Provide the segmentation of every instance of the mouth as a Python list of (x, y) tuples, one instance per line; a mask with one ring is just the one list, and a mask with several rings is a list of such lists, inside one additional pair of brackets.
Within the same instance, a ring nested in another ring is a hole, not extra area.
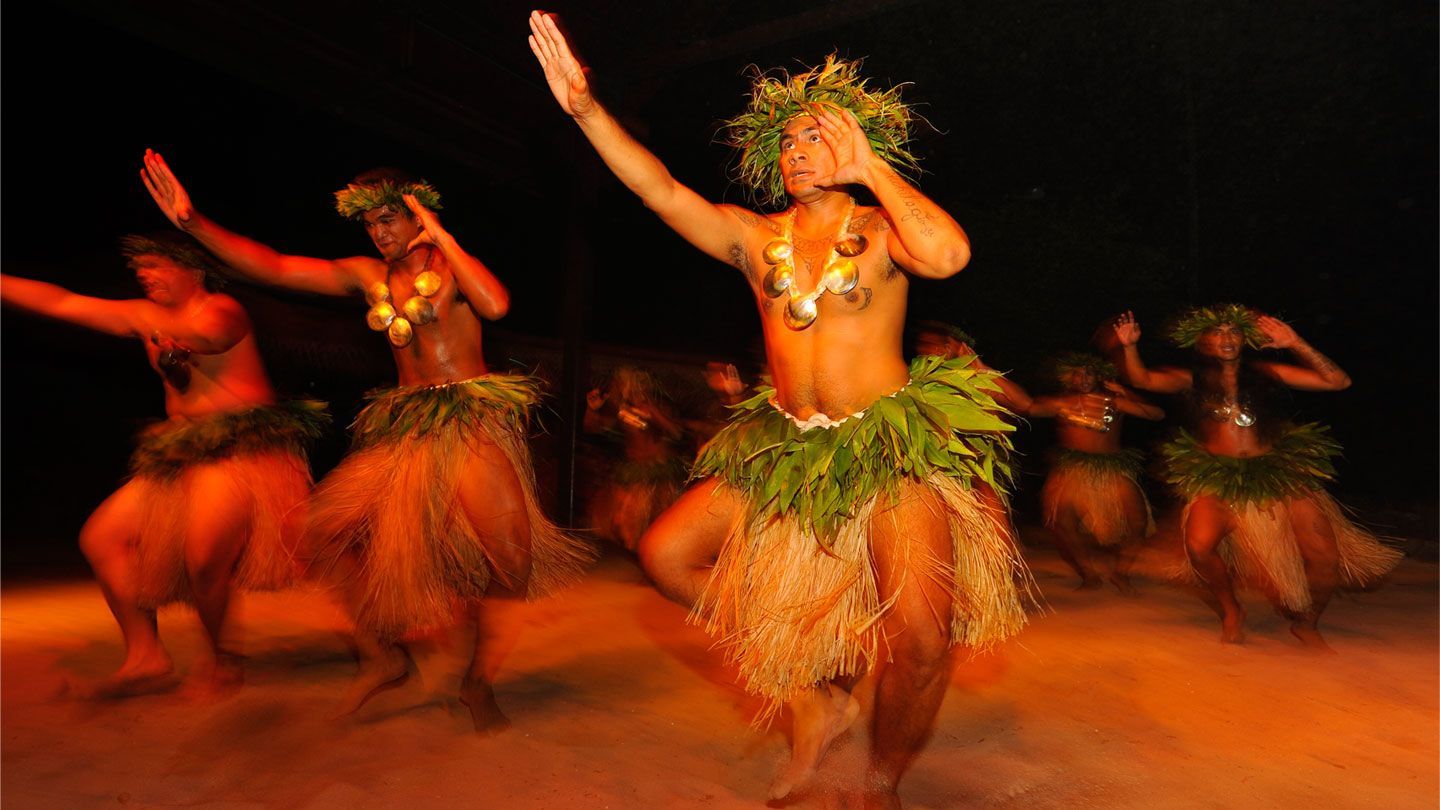
[(803, 169), (792, 172), (790, 176), (792, 180), (808, 179), (814, 176), (814, 170)]

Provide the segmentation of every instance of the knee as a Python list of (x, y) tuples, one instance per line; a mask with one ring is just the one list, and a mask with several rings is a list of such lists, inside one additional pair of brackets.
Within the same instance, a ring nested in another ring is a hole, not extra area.
[(208, 548), (198, 552), (187, 548), (185, 556), (186, 570), (192, 586), (203, 589), (226, 583), (231, 579), (239, 553), (223, 553), (220, 549)]
[(657, 582), (665, 579), (675, 566), (675, 555), (671, 544), (664, 541), (657, 532), (652, 529), (642, 535), (637, 546), (637, 552), (641, 566), (647, 575)]
[(891, 640), (891, 651), (892, 665), (903, 667), (917, 683), (926, 684), (948, 677), (950, 670), (952, 648), (947, 633), (934, 632), (912, 633), (907, 630), (908, 639), (903, 637)]
[(126, 553), (127, 545), (123, 538), (113, 531), (107, 531), (103, 527), (87, 524), (81, 530), (78, 540), (78, 545), (82, 553), (92, 565), (101, 562), (112, 559)]

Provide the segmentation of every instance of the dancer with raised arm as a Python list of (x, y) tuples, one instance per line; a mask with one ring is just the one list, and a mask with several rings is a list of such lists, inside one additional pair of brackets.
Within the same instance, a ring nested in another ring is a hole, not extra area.
[[(1169, 334), (1177, 346), (1193, 349), (1194, 366), (1147, 368), (1138, 352), (1141, 327), (1129, 311), (1116, 319), (1113, 330), (1123, 350), (1123, 374), (1130, 384), (1149, 391), (1185, 395), (1188, 427), (1163, 449), (1167, 480), (1186, 501), (1183, 523), (1185, 549), (1193, 570), (1203, 583), (1222, 622), (1222, 642), (1238, 643), (1244, 639), (1245, 612), (1235, 595), (1235, 576), (1257, 583), (1292, 621), (1291, 632), (1304, 644), (1326, 652), (1330, 649), (1318, 631), (1318, 620), (1338, 585), (1365, 586), (1394, 568), (1403, 556), (1351, 522), (1323, 486), (1335, 476), (1332, 460), (1341, 450), (1323, 425), (1292, 423), (1274, 401), (1279, 388), (1333, 392), (1350, 387), (1350, 376), (1280, 320), (1234, 303), (1193, 309), (1177, 322)], [(1288, 350), (1299, 363), (1252, 359), (1244, 354), (1245, 347)]]
[(97, 508), (81, 529), (80, 544), (123, 635), (126, 656), (117, 673), (87, 691), (102, 698), (162, 691), (173, 686), (173, 664), (158, 635), (156, 609), (173, 602), (193, 603), (204, 627), (209, 656), (189, 677), (193, 692), (217, 697), (240, 686), (243, 675), (239, 657), (226, 649), (224, 636), (233, 590), (274, 590), (291, 584), (297, 573), (292, 531), (302, 522), (311, 479), (305, 451), (330, 421), (321, 402), (278, 402), (262, 364), (248, 316), (237, 300), (217, 291), (219, 265), (194, 241), (176, 233), (123, 237), (120, 246), (145, 294), (143, 299), (111, 300), (84, 296), (44, 282), (9, 276), (0, 277), (0, 300), (6, 305), (116, 336), (139, 339), (164, 388), (166, 419), (142, 432), (130, 462), (132, 477)]
[(162, 157), (147, 150), (142, 178), (157, 204), (176, 226), (201, 241), (244, 277), (267, 285), (328, 295), (365, 297), (367, 324), (387, 335), (399, 375), (399, 387), (372, 392), (354, 425), (353, 451), (315, 488), (304, 545), (315, 569), (339, 582), (354, 618), (361, 662), (357, 678), (336, 709), (337, 715), (354, 711), (377, 690), (407, 677), (408, 659), (396, 642), (408, 633), (450, 623), (457, 603), (481, 630), (460, 694), (479, 732), (497, 731), (509, 724), (494, 700), (491, 684), (496, 658), (485, 653), (482, 597), (533, 597), (577, 576), (590, 553), (583, 545), (559, 531), (539, 508), (527, 442), (527, 414), (538, 398), (538, 381), (524, 376), (490, 373), (483, 358), (481, 321), (501, 318), (509, 308), (508, 291), (483, 263), (463, 249), (438, 221), (439, 195), (429, 184), (391, 168), (366, 172), (334, 195), (339, 213), (362, 223), (380, 256), (330, 260), (287, 255), (227, 230), (198, 212)]
[[(995, 402), (995, 375), (934, 356), (907, 365), (902, 356), (908, 274), (946, 279), (970, 260), (969, 241), (959, 224), (896, 171), (915, 165), (907, 149), (909, 115), (896, 90), (867, 87), (856, 63), (835, 59), (796, 76), (756, 77), (749, 108), (729, 124), (730, 142), (741, 150), (740, 178), (767, 201), (786, 208), (771, 215), (709, 202), (679, 182), (592, 95), (587, 78), (551, 15), (532, 13), (530, 45), (556, 98), (618, 178), (669, 226), (704, 253), (736, 269), (756, 297), (773, 384), (739, 406), (733, 421), (704, 448), (695, 468), (699, 482), (657, 520), (641, 543), (642, 562), (664, 593), (684, 605), (719, 639), (753, 691), (789, 706), (794, 719), (791, 759), (771, 786), (771, 799), (786, 797), (811, 779), (829, 744), (855, 720), (859, 706), (841, 684), (873, 669), (877, 675), (870, 762), (862, 789), (867, 806), (898, 806), (898, 782), (929, 732), (946, 690), (951, 646), (986, 647), (1016, 634), (1026, 621), (1023, 602), (1030, 581), (1001, 511), (987, 506), (978, 493), (999, 488), (1007, 477), (1007, 412)], [(856, 204), (851, 186), (864, 186), (879, 200), (876, 208)]]

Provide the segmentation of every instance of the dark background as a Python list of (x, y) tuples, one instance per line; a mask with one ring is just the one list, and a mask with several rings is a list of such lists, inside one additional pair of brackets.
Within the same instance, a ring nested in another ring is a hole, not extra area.
[[(1083, 345), (1098, 322), (1131, 307), (1148, 332), (1142, 347), (1151, 362), (1179, 359), (1158, 341), (1165, 319), (1188, 304), (1235, 299), (1280, 315), (1350, 372), (1356, 385), (1340, 395), (1296, 394), (1296, 413), (1329, 422), (1347, 450), (1338, 491), (1397, 534), (1434, 538), (1436, 480), (1436, 8), (1430, 3), (1282, 4), (1168, 0), (1097, 3), (1009, 2), (557, 3), (606, 100), (682, 180), (713, 199), (744, 203), (743, 190), (725, 180), (729, 153), (713, 141), (717, 122), (740, 108), (748, 65), (798, 67), (832, 51), (867, 59), (867, 74), (882, 82), (903, 81), (934, 129), (919, 134), (923, 189), (959, 219), (973, 239), (974, 261), (954, 280), (912, 283), (911, 317), (954, 321), (975, 335), (986, 360), (1039, 389), (1046, 355)], [(224, 225), (289, 252), (336, 257), (373, 251), (360, 229), (333, 214), (331, 191), (374, 165), (401, 165), (432, 180), (444, 195), (446, 226), (510, 286), (515, 306), (491, 336), (492, 362), (549, 363), (566, 337), (612, 356), (638, 346), (685, 358), (753, 358), (760, 330), (745, 286), (670, 233), (604, 171), (553, 102), (525, 43), (527, 5), (510, 2), (68, 2), (6, 7), (3, 28), (3, 264), (6, 272), (52, 280), (84, 293), (124, 298), (139, 294), (114, 245), (121, 233), (169, 227), (136, 178), (144, 148), (162, 150), (200, 209)], [(74, 536), (87, 514), (122, 478), (132, 432), (162, 412), (162, 397), (137, 345), (7, 311), (1, 324), (0, 515), (6, 573), (75, 565)], [(250, 308), (268, 364), (281, 389), (329, 398), (344, 423), (362, 390), (394, 379), (384, 341), (363, 328), (363, 305), (234, 286), (230, 290)], [(1033, 476), (1046, 431), (1020, 436)], [(344, 447), (339, 433), (315, 457), (322, 472)]]

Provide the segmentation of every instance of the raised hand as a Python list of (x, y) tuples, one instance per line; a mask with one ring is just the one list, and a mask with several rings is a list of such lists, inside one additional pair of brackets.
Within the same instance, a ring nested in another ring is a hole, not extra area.
[(830, 186), (863, 183), (869, 178), (868, 169), (878, 158), (873, 151), (864, 132), (855, 116), (848, 110), (836, 108), (824, 108), (817, 111), (815, 116), (819, 125), (821, 139), (830, 149), (835, 160), (834, 170), (830, 175), (815, 179), (815, 185)]
[(582, 118), (590, 114), (596, 106), (590, 90), (585, 69), (572, 54), (566, 40), (550, 14), (536, 10), (530, 15), (529, 22), (532, 34), (528, 38), (530, 47), (542, 67), (546, 81), (563, 110), (573, 117)]
[(1280, 349), (1289, 349), (1301, 342), (1300, 338), (1293, 328), (1284, 322), (1271, 316), (1261, 315), (1257, 320), (1257, 326), (1266, 337), (1265, 348)]
[(176, 227), (184, 230), (194, 214), (194, 209), (187, 192), (174, 176), (164, 159), (159, 153), (147, 148), (144, 157), (144, 166), (139, 173), (142, 181), (159, 208)]
[(411, 211), (418, 219), (422, 226), (421, 232), (413, 239), (407, 247), (408, 252), (423, 244), (438, 245), (438, 238), (446, 234), (439, 221), (438, 217), (435, 213), (418, 202), (417, 198), (411, 194), (403, 194), (402, 198)]
[(1115, 319), (1113, 327), (1116, 338), (1122, 346), (1132, 346), (1137, 344), (1141, 334), (1141, 329), (1132, 312), (1127, 311)]

